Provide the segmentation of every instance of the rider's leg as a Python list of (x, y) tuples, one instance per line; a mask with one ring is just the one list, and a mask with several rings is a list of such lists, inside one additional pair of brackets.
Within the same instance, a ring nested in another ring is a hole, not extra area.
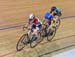
[(49, 21), (48, 24), (48, 32), (50, 30), (52, 25), (52, 21)]
[(53, 19), (49, 25), (48, 30), (48, 31), (51, 30), (55, 30), (53, 29), (56, 25), (56, 18), (54, 21)]
[(31, 30), (29, 30), (28, 33), (29, 36), (31, 34)]
[(39, 28), (37, 26), (35, 30), (34, 28), (32, 35), (37, 35), (39, 30)]
[(48, 31), (51, 30), (52, 30), (52, 25), (50, 25), (49, 24)]
[(36, 28), (34, 29), (32, 34), (36, 34), (36, 36), (41, 29), (42, 28), (42, 24), (38, 24), (40, 25), (36, 26)]

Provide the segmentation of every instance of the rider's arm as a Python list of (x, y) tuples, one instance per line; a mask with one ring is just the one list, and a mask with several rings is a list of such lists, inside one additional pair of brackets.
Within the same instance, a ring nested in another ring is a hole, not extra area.
[(25, 25), (25, 27), (28, 27), (31, 23), (29, 20), (28, 21)]

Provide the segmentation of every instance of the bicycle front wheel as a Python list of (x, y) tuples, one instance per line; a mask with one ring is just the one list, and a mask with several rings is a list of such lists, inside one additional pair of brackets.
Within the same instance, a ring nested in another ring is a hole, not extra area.
[(29, 35), (26, 34), (22, 35), (17, 43), (16, 47), (17, 51), (19, 51), (23, 49), (28, 43), (28, 36)]

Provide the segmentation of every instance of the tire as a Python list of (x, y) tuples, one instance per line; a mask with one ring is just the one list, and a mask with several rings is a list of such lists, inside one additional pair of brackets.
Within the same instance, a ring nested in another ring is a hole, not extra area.
[(59, 18), (56, 23), (56, 29), (58, 29), (60, 25), (61, 22)]
[(53, 39), (56, 33), (56, 28), (53, 28), (53, 30), (49, 30), (49, 31), (47, 35), (47, 40), (50, 41)]
[(33, 48), (36, 46), (38, 46), (36, 45), (42, 41), (41, 33), (38, 33), (38, 36), (34, 35), (32, 37), (30, 41), (32, 41), (30, 43), (30, 47)]
[(25, 34), (23, 35), (22, 35), (17, 43), (16, 47), (17, 51), (21, 51), (28, 43), (28, 36), (29, 35)]

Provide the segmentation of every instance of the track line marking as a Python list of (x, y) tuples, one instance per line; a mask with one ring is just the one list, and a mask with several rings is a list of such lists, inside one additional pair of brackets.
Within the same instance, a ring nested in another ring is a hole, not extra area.
[[(0, 30), (5, 30), (13, 28), (20, 27), (24, 25), (24, 23), (19, 25), (18, 24), (13, 26), (2, 28), (0, 28)], [(75, 18), (75, 16), (64, 16), (66, 17), (62, 17), (61, 19), (64, 19), (67, 18), (65, 19), (70, 18)]]

